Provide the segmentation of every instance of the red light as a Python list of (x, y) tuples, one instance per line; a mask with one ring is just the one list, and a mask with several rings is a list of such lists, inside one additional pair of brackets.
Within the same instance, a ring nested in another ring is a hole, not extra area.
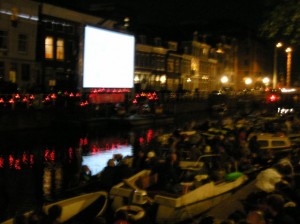
[(0, 157), (0, 168), (4, 168), (4, 161), (3, 157)]
[(141, 137), (139, 139), (140, 144), (143, 144), (144, 143), (144, 139), (145, 138)]
[(269, 96), (269, 100), (270, 102), (274, 102), (278, 100), (278, 96), (274, 94), (273, 94)]
[(69, 157), (71, 160), (73, 157), (73, 150), (71, 146), (68, 151)]
[(81, 102), (80, 105), (82, 107), (87, 106), (89, 104), (88, 101), (84, 101), (86, 102)]
[(53, 161), (55, 160), (55, 151), (53, 149), (50, 154), (50, 160)]
[(93, 146), (91, 150), (93, 155), (94, 154), (95, 154), (98, 150), (96, 146)]
[(32, 154), (30, 154), (30, 162), (31, 168), (34, 163), (34, 155)]
[(24, 152), (22, 156), (22, 162), (25, 164), (28, 162), (26, 153)]
[(55, 157), (55, 152), (53, 151), (48, 150), (50, 149), (46, 149), (44, 155), (45, 162), (46, 161), (54, 161)]
[(88, 145), (88, 139), (85, 137), (83, 140), (83, 145)]
[(20, 161), (21, 160), (17, 159), (15, 161), (14, 167), (16, 170), (20, 170), (21, 169), (20, 165)]
[(4, 103), (4, 102), (3, 98), (0, 98), (0, 103)]
[(147, 142), (150, 142), (153, 138), (153, 130), (151, 129), (149, 129), (147, 133)]
[(14, 161), (14, 159), (12, 155), (9, 155), (9, 167), (13, 167)]

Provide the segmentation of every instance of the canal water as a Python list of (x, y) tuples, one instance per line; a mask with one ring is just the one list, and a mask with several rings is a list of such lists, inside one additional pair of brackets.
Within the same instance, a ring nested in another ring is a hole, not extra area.
[(151, 127), (142, 127), (126, 129), (117, 126), (106, 128), (92, 128), (83, 130), (66, 128), (62, 127), (58, 128), (1, 133), (0, 150), (0, 222), (19, 213), (22, 213), (45, 201), (57, 200), (61, 192), (68, 188), (75, 186), (78, 182), (80, 172), (83, 165), (87, 165), (91, 170), (93, 175), (101, 171), (106, 165), (108, 159), (113, 158), (115, 154), (121, 154), (125, 156), (133, 154), (133, 144), (136, 139), (143, 144), (147, 144), (156, 136), (162, 133), (172, 131), (176, 128), (180, 128), (186, 125), (184, 118), (179, 118), (175, 124), (170, 125)]

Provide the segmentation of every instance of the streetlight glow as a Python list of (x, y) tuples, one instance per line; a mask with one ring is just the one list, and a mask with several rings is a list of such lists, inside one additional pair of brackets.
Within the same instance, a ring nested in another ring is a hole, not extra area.
[(229, 80), (227, 76), (223, 76), (221, 79), (221, 83), (225, 84), (225, 82), (226, 84)]
[(292, 48), (291, 47), (287, 47), (289, 48), (285, 48), (287, 49), (285, 50), (287, 53), (292, 52)]
[(280, 42), (279, 42), (275, 45), (274, 52), (274, 56), (273, 67), (274, 65), (273, 70), (273, 88), (275, 89), (277, 85), (277, 49), (283, 46), (284, 45)]
[(250, 78), (246, 78), (245, 80), (245, 84), (248, 85), (250, 85), (252, 83), (252, 79)]
[(262, 81), (265, 85), (269, 85), (268, 84), (270, 81), (271, 80), (267, 77), (266, 77), (265, 78), (264, 77)]
[(287, 47), (289, 48), (285, 48), (287, 49), (285, 50), (287, 54), (287, 67), (286, 82), (287, 87), (290, 87), (291, 77), (291, 71), (292, 55), (292, 49), (291, 47)]

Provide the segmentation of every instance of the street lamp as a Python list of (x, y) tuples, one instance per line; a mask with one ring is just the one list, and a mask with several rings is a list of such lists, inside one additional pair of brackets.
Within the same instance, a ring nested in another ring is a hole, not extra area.
[(245, 81), (246, 86), (250, 86), (252, 83), (252, 79), (250, 78), (245, 78), (244, 82)]
[(269, 85), (270, 79), (268, 77), (265, 77), (265, 79), (264, 77), (262, 81), (266, 87)]
[(291, 71), (292, 55), (292, 48), (288, 47), (289, 48), (285, 48), (287, 49), (285, 50), (287, 54), (287, 73), (286, 75), (287, 83), (286, 83), (288, 88), (290, 87), (291, 77)]
[(227, 84), (229, 80), (227, 76), (223, 76), (222, 78), (221, 76), (221, 83), (223, 84)]
[(274, 52), (274, 58), (273, 67), (274, 65), (273, 70), (273, 88), (275, 89), (277, 85), (277, 48), (279, 48), (283, 46), (284, 45), (280, 42), (279, 42), (275, 45)]

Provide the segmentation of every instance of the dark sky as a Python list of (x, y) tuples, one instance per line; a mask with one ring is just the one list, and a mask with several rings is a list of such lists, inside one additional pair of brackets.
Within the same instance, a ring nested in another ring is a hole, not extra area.
[(199, 0), (133, 0), (129, 1), (119, 0), (114, 0), (121, 8), (124, 7), (131, 15), (131, 22), (132, 28), (139, 30), (147, 30), (149, 33), (153, 28), (153, 33), (161, 31), (177, 33), (187, 32), (191, 33), (195, 30), (199, 30), (200, 32), (213, 33), (220, 35), (235, 35), (243, 32), (247, 32), (249, 29), (254, 30), (258, 27), (262, 20), (264, 7), (263, 6), (263, 0), (211, 0), (207, 1)]
[[(107, 16), (120, 19), (128, 15), (131, 19), (131, 29), (135, 31), (142, 32), (149, 34), (161, 33), (169, 38), (176, 36), (185, 37), (185, 35), (191, 35), (196, 29), (201, 33), (212, 33), (215, 35), (227, 35), (232, 36), (258, 28), (264, 14), (263, 0), (175, 0), (75, 0), (71, 1), (53, 0), (39, 0), (49, 3), (63, 5), (80, 9), (85, 9), (89, 4), (91, 9), (100, 16)], [(96, 12), (96, 3), (99, 10)]]

